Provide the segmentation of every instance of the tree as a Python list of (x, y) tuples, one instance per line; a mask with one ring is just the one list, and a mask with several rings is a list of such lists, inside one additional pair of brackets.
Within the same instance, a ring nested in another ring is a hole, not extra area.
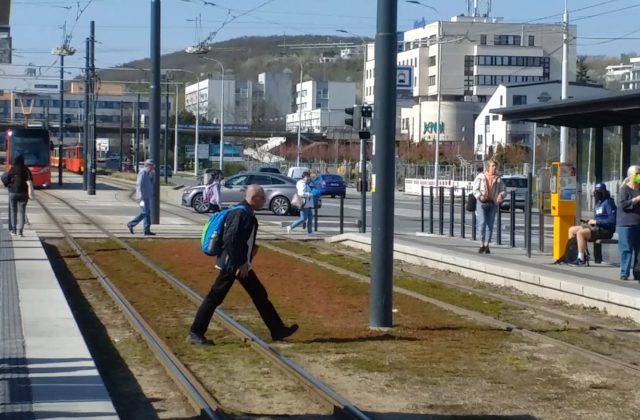
[(583, 55), (577, 57), (576, 66), (576, 81), (582, 83), (588, 83), (592, 82), (592, 80), (588, 73), (589, 69), (588, 65), (586, 64), (587, 56)]

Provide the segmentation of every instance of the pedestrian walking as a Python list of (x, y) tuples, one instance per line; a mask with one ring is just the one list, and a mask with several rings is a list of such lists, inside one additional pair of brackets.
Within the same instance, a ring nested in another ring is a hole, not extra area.
[(300, 214), (300, 218), (287, 227), (287, 233), (289, 233), (298, 226), (302, 224), (306, 224), (307, 231), (310, 236), (312, 233), (312, 213), (314, 206), (314, 198), (310, 183), (310, 172), (304, 171), (301, 179), (296, 182), (296, 194), (303, 199), (303, 205), (299, 208)]
[(616, 228), (616, 220), (617, 208), (615, 202), (611, 197), (604, 183), (597, 183), (594, 188), (593, 195), (595, 199), (594, 212), (594, 218), (575, 226), (570, 227), (568, 231), (569, 240), (576, 237), (578, 251), (577, 258), (573, 261), (568, 261), (570, 265), (581, 266), (589, 263), (589, 254), (587, 248), (587, 242), (612, 238)]
[(134, 219), (127, 223), (127, 227), (131, 234), (134, 234), (134, 227), (143, 220), (143, 235), (152, 236), (156, 234), (150, 231), (151, 224), (150, 215), (152, 200), (154, 196), (153, 174), (155, 166), (153, 160), (147, 159), (144, 163), (143, 167), (139, 172), (137, 177), (135, 198), (139, 200), (140, 212)]
[(199, 307), (187, 338), (188, 343), (202, 345), (214, 345), (213, 340), (206, 338), (205, 334), (215, 310), (223, 301), (234, 282), (236, 278), (249, 295), (270, 332), (273, 340), (278, 341), (285, 339), (297, 331), (298, 325), (285, 326), (269, 298), (266, 290), (253, 270), (252, 261), (258, 251), (258, 247), (255, 243), (258, 229), (258, 222), (253, 212), (262, 208), (266, 200), (263, 188), (258, 185), (254, 184), (248, 187), (245, 196), (245, 200), (237, 204), (244, 209), (230, 212), (227, 217), (223, 234), (223, 240), (224, 248), (216, 264), (219, 273), (211, 289)]
[(634, 165), (629, 167), (627, 175), (618, 193), (618, 207), (617, 220), (618, 242), (620, 261), (620, 280), (628, 280), (633, 264), (634, 280), (640, 280), (640, 276), (638, 266), (638, 255), (640, 251), (640, 166)]
[(221, 204), (221, 183), (224, 177), (220, 174), (216, 174), (210, 178), (206, 187), (203, 193), (204, 197), (203, 197), (209, 204), (209, 211), (215, 213), (220, 211), (222, 207)]
[(501, 204), (504, 200), (506, 196), (505, 186), (498, 173), (498, 161), (491, 159), (485, 163), (485, 170), (477, 175), (473, 183), (473, 193), (477, 200), (476, 212), (477, 226), (480, 231), (481, 245), (478, 252), (481, 253), (490, 254), (490, 244), (492, 237), (495, 218)]
[(9, 193), (9, 228), (11, 235), (16, 236), (23, 237), (23, 232), (26, 215), (26, 207), (29, 199), (33, 199), (33, 191), (32, 174), (28, 167), (26, 166), (22, 155), (18, 155), (13, 160), (11, 168), (8, 172), (3, 175), (3, 182), (7, 186)]

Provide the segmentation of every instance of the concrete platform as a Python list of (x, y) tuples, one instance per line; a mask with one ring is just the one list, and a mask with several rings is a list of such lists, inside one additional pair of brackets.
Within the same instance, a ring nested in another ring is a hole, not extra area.
[[(476, 280), (501, 286), (512, 287), (526, 293), (577, 305), (597, 308), (609, 314), (632, 319), (640, 323), (640, 284), (637, 280), (620, 281), (620, 267), (604, 263), (577, 267), (553, 264), (551, 255), (535, 252), (528, 259), (523, 249), (492, 245), (490, 255), (478, 254), (478, 241), (435, 235), (423, 235), (417, 234), (415, 238), (403, 237), (394, 239), (394, 258), (411, 263), (454, 272)], [(350, 233), (327, 238), (329, 242), (339, 243), (370, 252), (371, 238), (369, 234)]]
[[(1, 188), (0, 193), (0, 279), (1, 316), (0, 331), (0, 417), (16, 419), (69, 419), (117, 419), (118, 415), (80, 332), (36, 232), (25, 226), (23, 238), (11, 236), (7, 230), (8, 208), (8, 196), (6, 188)], [(30, 203), (26, 212), (34, 208), (36, 204)]]

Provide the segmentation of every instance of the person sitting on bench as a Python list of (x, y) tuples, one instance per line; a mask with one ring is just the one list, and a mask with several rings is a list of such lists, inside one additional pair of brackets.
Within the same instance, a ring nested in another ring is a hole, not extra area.
[(578, 255), (576, 260), (571, 263), (573, 265), (582, 265), (586, 264), (588, 259), (587, 242), (605, 239), (611, 239), (616, 230), (616, 216), (617, 208), (604, 183), (596, 183), (593, 194), (595, 199), (594, 214), (594, 219), (589, 220), (580, 225), (570, 227), (568, 232), (570, 240), (575, 236), (577, 240), (578, 250)]

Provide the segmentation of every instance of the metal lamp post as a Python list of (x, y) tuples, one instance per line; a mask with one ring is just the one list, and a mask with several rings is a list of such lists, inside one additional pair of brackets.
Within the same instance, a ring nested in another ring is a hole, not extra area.
[(63, 147), (64, 133), (63, 129), (64, 123), (64, 56), (71, 56), (75, 53), (76, 49), (67, 45), (62, 45), (64, 46), (54, 48), (51, 53), (60, 57), (60, 82), (59, 93), (60, 97), (59, 116), (59, 135), (58, 158), (58, 185), (62, 187), (63, 181)]
[(366, 74), (367, 52), (367, 46), (368, 44), (363, 37), (359, 35), (349, 31), (342, 29), (338, 29), (335, 31), (342, 33), (350, 35), (358, 38), (362, 41), (363, 55), (362, 83), (362, 95), (361, 102), (363, 106), (365, 103), (365, 96)]
[[(199, 131), (200, 105), (200, 81), (199, 76), (200, 75), (196, 74), (197, 79), (196, 106), (196, 113), (195, 136), (194, 159), (195, 165), (194, 174), (197, 179), (198, 173), (199, 162), (198, 153)], [(186, 53), (199, 55), (206, 54), (210, 49), (203, 45), (194, 45), (196, 46), (191, 46), (185, 49)]]
[[(441, 129), (441, 102), (442, 96), (441, 91), (442, 87), (441, 83), (442, 79), (442, 47), (441, 49), (443, 35), (442, 16), (436, 8), (416, 0), (404, 0), (408, 3), (422, 6), (431, 10), (437, 14), (439, 19), (438, 26), (438, 33), (437, 44), (438, 42), (437, 63), (437, 116), (436, 139), (435, 146), (434, 169), (434, 182), (437, 189), (439, 180), (439, 150)], [(422, 114), (422, 108), (418, 111)]]
[(225, 72), (224, 65), (220, 61), (216, 59), (202, 56), (204, 57), (200, 58), (217, 63), (221, 68), (222, 73), (221, 78), (221, 94), (220, 117), (220, 140), (219, 163), (219, 168), (222, 172), (223, 168), (224, 150), (224, 116), (225, 94)]
[(303, 72), (303, 64), (301, 59), (298, 55), (294, 55), (297, 59), (299, 63), (300, 67), (300, 71), (299, 82), (300, 88), (298, 97), (299, 99), (297, 104), (298, 108), (298, 119), (297, 142), (296, 166), (300, 166), (301, 148), (301, 135), (302, 113), (302, 94)]

